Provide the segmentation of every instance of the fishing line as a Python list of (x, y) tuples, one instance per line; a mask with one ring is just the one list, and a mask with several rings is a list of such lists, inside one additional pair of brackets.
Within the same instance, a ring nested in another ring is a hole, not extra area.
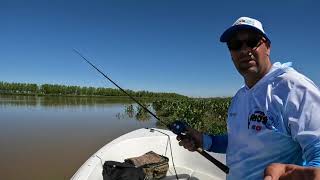
[[(177, 172), (175, 166), (173, 158), (172, 148), (170, 136), (167, 134), (161, 131), (151, 128), (150, 129), (151, 133), (152, 131), (156, 131), (165, 135), (168, 137), (170, 148), (171, 158), (173, 166), (175, 173), (176, 179), (179, 180)], [(165, 152), (165, 156), (167, 151), (168, 141), (167, 143)], [(146, 129), (148, 129), (147, 127)]]

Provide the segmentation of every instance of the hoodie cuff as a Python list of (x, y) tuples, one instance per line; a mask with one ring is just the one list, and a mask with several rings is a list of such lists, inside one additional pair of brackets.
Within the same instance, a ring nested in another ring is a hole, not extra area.
[(202, 137), (203, 147), (201, 147), (205, 150), (209, 150), (212, 145), (212, 140), (211, 136), (207, 135), (208, 134), (203, 134)]

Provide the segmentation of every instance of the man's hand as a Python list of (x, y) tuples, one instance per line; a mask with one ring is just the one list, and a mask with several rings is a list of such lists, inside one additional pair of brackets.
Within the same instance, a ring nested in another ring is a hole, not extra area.
[(297, 165), (287, 164), (273, 163), (266, 168), (264, 174), (264, 180), (319, 180), (320, 178), (320, 168), (308, 167), (299, 166)]
[(187, 127), (186, 131), (186, 135), (182, 136), (178, 135), (177, 138), (178, 142), (179, 140), (179, 145), (182, 146), (190, 151), (194, 151), (198, 148), (201, 147), (202, 149), (202, 133), (201, 133), (196, 130), (189, 127)]

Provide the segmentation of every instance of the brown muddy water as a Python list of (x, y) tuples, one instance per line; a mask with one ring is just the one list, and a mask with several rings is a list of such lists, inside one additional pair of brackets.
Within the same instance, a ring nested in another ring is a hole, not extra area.
[(90, 156), (107, 143), (121, 135), (136, 129), (147, 127), (155, 127), (155, 119), (140, 121), (133, 117), (126, 115), (124, 107), (132, 103), (128, 99), (110, 98), (82, 98), (60, 97), (7, 96), (0, 96), (0, 179), (7, 180), (25, 179), (26, 180), (57, 180), (70, 179), (77, 170)]

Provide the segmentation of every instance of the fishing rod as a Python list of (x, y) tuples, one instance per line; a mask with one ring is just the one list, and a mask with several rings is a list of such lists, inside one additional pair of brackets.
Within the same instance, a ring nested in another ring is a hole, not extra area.
[[(180, 135), (181, 137), (190, 138), (186, 136), (187, 127), (188, 127), (186, 123), (181, 121), (176, 121), (173, 123), (168, 125), (147, 108), (143, 105), (136, 99), (128, 93), (118, 85), (111, 79), (105, 74), (100, 70), (85, 57), (78, 51), (75, 49), (73, 49), (79, 56), (95, 69), (112, 83), (130, 98), (146, 111), (152, 115), (155, 118), (162, 124), (164, 125), (170, 130), (177, 135)], [(204, 157), (214, 164), (220, 169), (227, 174), (229, 173), (229, 167), (224, 164), (213, 157), (201, 148), (197, 148), (196, 151), (202, 155)]]

